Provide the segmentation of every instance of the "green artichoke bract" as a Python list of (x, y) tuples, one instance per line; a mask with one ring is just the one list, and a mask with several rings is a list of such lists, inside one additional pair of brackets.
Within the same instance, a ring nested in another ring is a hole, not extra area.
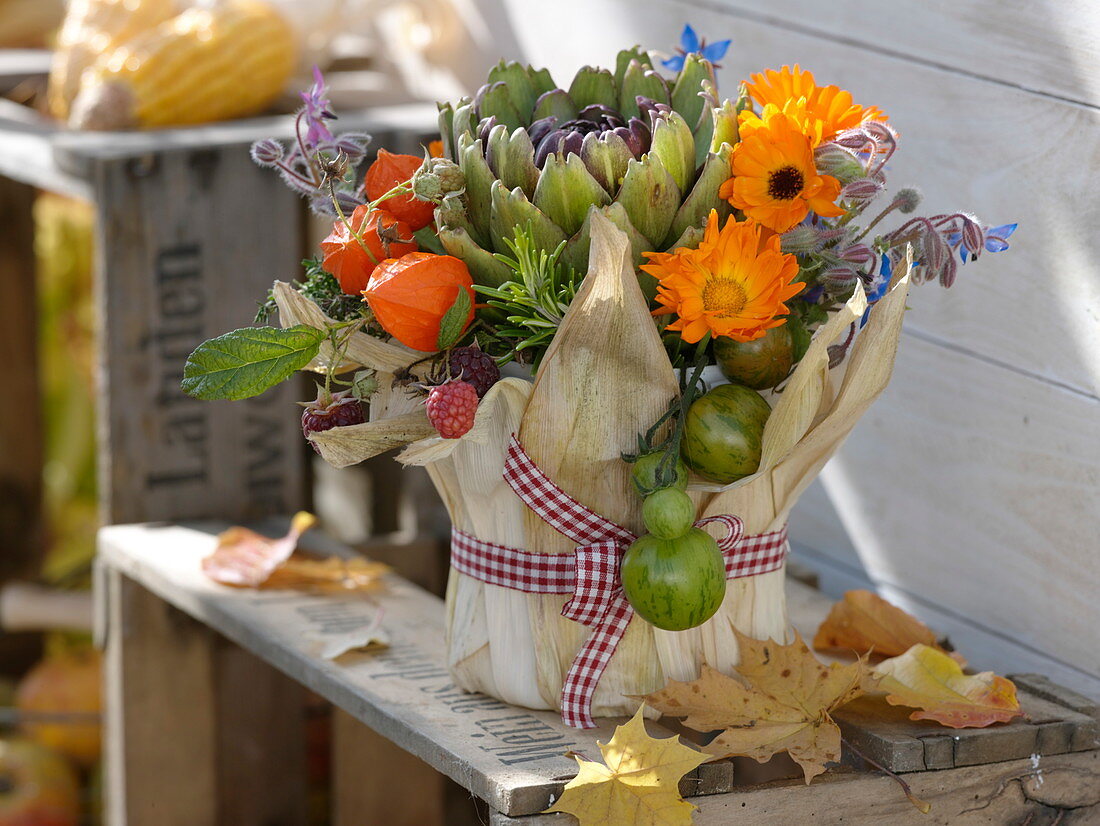
[[(459, 164), (465, 176), (465, 193), (447, 196), (436, 211), (439, 239), (446, 252), (465, 261), (476, 283), (497, 287), (514, 274), (494, 253), (506, 254), (517, 227), (527, 228), (539, 248), (552, 251), (564, 241), (563, 261), (582, 273), (587, 267), (592, 211), (599, 210), (630, 236), (636, 265), (642, 263), (642, 253), (698, 244), (709, 211), (716, 208), (723, 218), (732, 211), (718, 195), (719, 186), (730, 176), (729, 154), (737, 136), (736, 110), (730, 103), (719, 106), (712, 64), (697, 55), (689, 55), (683, 68), (672, 82), (656, 73), (648, 56), (638, 48), (619, 52), (616, 71), (587, 67), (578, 72), (567, 91), (556, 86), (548, 71), (501, 61), (474, 98), (440, 106), (440, 129), (446, 155)], [(650, 298), (656, 285), (649, 275), (638, 273)]]

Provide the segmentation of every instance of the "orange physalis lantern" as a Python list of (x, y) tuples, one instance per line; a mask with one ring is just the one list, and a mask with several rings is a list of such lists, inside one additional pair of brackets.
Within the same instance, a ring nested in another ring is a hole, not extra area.
[(399, 259), (383, 261), (375, 270), (363, 294), (374, 315), (385, 331), (407, 346), (420, 351), (434, 351), (438, 349), (441, 320), (456, 301), (459, 289), (466, 289), (470, 299), (470, 310), (462, 330), (473, 320), (473, 281), (465, 264), (457, 257), (412, 251)]
[[(391, 153), (379, 148), (377, 158), (371, 165), (366, 173), (364, 182), (365, 192), (368, 200), (374, 202), (398, 185), (409, 181), (422, 164), (424, 159), (411, 155)], [(410, 194), (392, 197), (380, 203), (385, 210), (406, 223), (415, 231), (428, 226), (434, 219), (435, 204), (421, 200)]]
[(323, 267), (337, 278), (344, 293), (355, 295), (364, 290), (376, 266), (386, 259), (398, 257), (418, 249), (418, 245), (412, 239), (412, 231), (407, 224), (380, 210), (369, 212), (367, 205), (359, 205), (353, 212), (348, 222), (359, 238), (355, 237), (343, 220), (334, 221), (332, 233), (322, 241)]

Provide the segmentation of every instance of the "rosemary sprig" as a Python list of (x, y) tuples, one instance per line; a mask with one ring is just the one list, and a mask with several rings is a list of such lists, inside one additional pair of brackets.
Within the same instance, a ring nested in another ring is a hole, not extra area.
[(475, 285), (475, 290), (487, 299), (486, 305), (502, 312), (504, 323), (494, 326), (493, 334), (509, 350), (494, 354), (502, 364), (523, 353), (530, 357), (536, 369), (575, 295), (579, 280), (576, 272), (560, 259), (565, 246), (564, 241), (552, 252), (539, 248), (534, 239), (530, 223), (525, 227), (517, 227), (514, 240), (505, 241), (513, 255), (495, 254), (496, 258), (509, 267), (516, 277), (496, 287)]

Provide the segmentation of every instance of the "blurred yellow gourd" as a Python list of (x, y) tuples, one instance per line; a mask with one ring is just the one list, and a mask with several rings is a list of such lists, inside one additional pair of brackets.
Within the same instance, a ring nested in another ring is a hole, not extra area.
[[(260, 0), (221, 0), (212, 4), (191, 8), (117, 41), (83, 72), (68, 115), (71, 127), (102, 130), (189, 125), (254, 114), (264, 108), (281, 92), (296, 65), (296, 41), (294, 31), (278, 12)], [(130, 0), (141, 5), (148, 0)]]
[(142, 32), (153, 28), (181, 11), (179, 0), (71, 0), (59, 34), (49, 77), (48, 102), (51, 113), (59, 119), (67, 119), (72, 102), (80, 88), (83, 73), (102, 56), (110, 54), (117, 45)]

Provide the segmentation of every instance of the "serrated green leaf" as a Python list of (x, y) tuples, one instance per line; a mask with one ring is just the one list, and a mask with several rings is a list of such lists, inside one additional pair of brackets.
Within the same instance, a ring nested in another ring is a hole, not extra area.
[(239, 329), (202, 343), (189, 357), (184, 367), (182, 389), (189, 395), (203, 400), (222, 399), (238, 400), (255, 396), (280, 383), (315, 358), (326, 336), (326, 332), (303, 324), (285, 329), (262, 327)]
[(443, 350), (453, 346), (463, 334), (466, 328), (472, 306), (469, 290), (460, 287), (454, 302), (441, 319), (437, 342), (438, 349)]

